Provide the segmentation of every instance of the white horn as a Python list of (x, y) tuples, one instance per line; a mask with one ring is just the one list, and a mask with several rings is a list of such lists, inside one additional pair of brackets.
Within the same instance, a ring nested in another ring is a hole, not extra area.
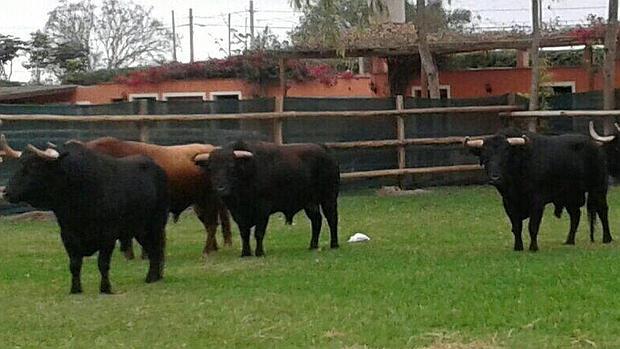
[(469, 137), (466, 137), (464, 141), (464, 146), (469, 147), (477, 148), (481, 148), (483, 145), (484, 144), (484, 140), (482, 139), (472, 140), (471, 141)]
[(46, 160), (57, 160), (59, 156), (59, 154), (56, 150), (49, 148), (44, 151), (41, 150), (37, 148), (30, 144), (28, 144), (26, 148), (27, 149), (32, 152), (39, 157)]
[(210, 157), (210, 153), (200, 153), (202, 154), (197, 154), (194, 158), (194, 162), (196, 162), (207, 161)]
[(511, 145), (522, 145), (526, 144), (527, 140), (525, 136), (521, 136), (523, 137), (511, 137), (507, 138), (508, 143)]
[(248, 151), (240, 150), (234, 150), (233, 153), (235, 158), (249, 158), (253, 157), (253, 153)]
[(22, 154), (22, 152), (14, 150), (9, 146), (5, 136), (3, 134), (1, 135), (0, 136), (0, 150), (2, 150), (3, 151), (5, 156), (11, 158), (19, 158)]
[(593, 121), (589, 121), (589, 129), (590, 135), (594, 140), (605, 143), (614, 140), (616, 136), (615, 135), (607, 136), (602, 136), (598, 135), (594, 128)]
[(617, 131), (620, 132), (620, 126), (617, 122), (613, 124), (615, 125)]

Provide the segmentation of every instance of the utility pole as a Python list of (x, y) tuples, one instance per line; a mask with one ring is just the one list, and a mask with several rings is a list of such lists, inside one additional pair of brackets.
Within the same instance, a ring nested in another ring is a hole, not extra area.
[(539, 49), (541, 37), (540, 26), (539, 0), (532, 0), (532, 41), (531, 52), (530, 50), (532, 64), (531, 71), (531, 82), (530, 93), (529, 110), (539, 110), (539, 101), (540, 67), (540, 60)]
[(227, 21), (228, 29), (228, 55), (230, 58), (231, 54), (231, 13), (228, 13), (228, 23)]
[(251, 48), (254, 42), (254, 11), (253, 0), (250, 0), (249, 4), (250, 24), (250, 46)]
[(615, 69), (616, 51), (618, 27), (618, 0), (609, 0), (608, 17), (605, 39), (604, 75), (603, 106), (605, 110), (615, 109), (615, 77), (616, 73)]
[(189, 23), (190, 39), (189, 37), (190, 43), (190, 63), (194, 63), (194, 45), (193, 36), (194, 32), (193, 27), (193, 17), (192, 8), (190, 8), (189, 11)]
[(177, 62), (176, 47), (176, 34), (175, 21), (175, 17), (174, 10), (172, 10), (172, 36), (173, 56), (173, 62)]

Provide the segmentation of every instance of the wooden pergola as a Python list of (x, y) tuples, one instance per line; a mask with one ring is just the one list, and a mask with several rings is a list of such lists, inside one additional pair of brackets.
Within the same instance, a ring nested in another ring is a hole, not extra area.
[[(269, 51), (279, 58), (280, 78), (280, 98), (286, 97), (286, 78), (285, 69), (287, 60), (296, 59), (330, 59), (348, 57), (376, 57), (417, 56), (419, 52), (416, 39), (410, 40), (401, 36), (398, 40), (389, 40), (390, 32), (382, 34), (389, 39), (383, 40), (369, 40), (373, 43), (381, 41), (379, 45), (367, 44), (358, 38), (355, 42), (347, 42), (346, 38), (343, 39), (344, 47), (333, 47), (317, 45), (310, 47), (295, 47), (288, 49)], [(429, 38), (429, 45), (431, 52), (436, 55), (445, 55), (483, 51), (512, 49), (519, 50), (528, 50), (532, 44), (532, 38), (530, 34), (524, 33), (491, 33), (493, 34), (452, 35), (448, 37)], [(554, 33), (543, 33), (540, 42), (540, 48), (576, 46), (583, 45), (589, 46), (593, 43), (602, 43), (605, 32), (593, 30), (587, 40), (569, 31)], [(280, 101), (277, 106), (282, 107)]]

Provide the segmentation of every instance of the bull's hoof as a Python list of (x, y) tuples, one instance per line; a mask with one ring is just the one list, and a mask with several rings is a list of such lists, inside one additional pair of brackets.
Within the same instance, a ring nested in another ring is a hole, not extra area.
[(256, 257), (265, 257), (265, 255), (264, 251), (256, 251), (255, 254)]
[(603, 239), (603, 243), (607, 244), (612, 242), (613, 240), (610, 236), (609, 238), (605, 238)]
[(106, 288), (101, 288), (100, 291), (101, 294), (109, 295), (113, 295), (114, 294), (110, 287)]
[(335, 249), (339, 248), (339, 244), (337, 243), (331, 243), (330, 246), (330, 248)]
[(247, 257), (251, 257), (252, 255), (251, 251), (242, 251), (241, 258)]
[(522, 245), (518, 245), (520, 246), (514, 246), (513, 250), (516, 251), (523, 251), (524, 249)]
[(316, 245), (311, 244), (309, 247), (309, 250), (314, 250), (318, 249), (318, 244)]
[(83, 292), (81, 287), (72, 287), (70, 293), (71, 294), (81, 294)]
[(575, 241), (574, 240), (570, 241), (572, 240), (568, 240), (564, 242), (564, 245), (575, 245)]
[(154, 275), (149, 273), (149, 275), (147, 275), (145, 282), (148, 283), (153, 283), (158, 281), (162, 279), (163, 277), (160, 275)]
[(538, 251), (538, 246), (532, 245), (530, 245), (529, 249), (531, 252), (535, 252)]

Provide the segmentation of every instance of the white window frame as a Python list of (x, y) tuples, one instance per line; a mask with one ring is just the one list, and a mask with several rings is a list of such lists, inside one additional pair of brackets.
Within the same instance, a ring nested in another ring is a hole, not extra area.
[(201, 97), (203, 101), (207, 101), (207, 97), (206, 92), (164, 92), (166, 93), (162, 93), (162, 100), (167, 102), (168, 98), (188, 97)]
[(128, 101), (133, 101), (134, 99), (145, 98), (155, 98), (155, 100), (159, 100), (159, 94), (157, 93), (138, 93), (134, 94), (129, 94), (128, 97)]
[[(451, 89), (450, 85), (439, 85), (440, 90), (441, 89), (445, 89), (447, 92), (447, 99), (451, 99)], [(411, 92), (411, 96), (414, 97), (416, 96), (415, 92), (418, 91), (422, 92), (421, 91), (421, 86), (412, 86)]]
[(240, 91), (215, 91), (209, 93), (209, 100), (213, 101), (213, 100), (217, 99), (215, 97), (219, 96), (228, 95), (237, 95), (239, 100), (243, 99), (242, 98), (242, 92)]
[(574, 81), (558, 81), (554, 82), (545, 83), (541, 86), (546, 87), (571, 87), (571, 93), (575, 93), (576, 89), (576, 82)]

